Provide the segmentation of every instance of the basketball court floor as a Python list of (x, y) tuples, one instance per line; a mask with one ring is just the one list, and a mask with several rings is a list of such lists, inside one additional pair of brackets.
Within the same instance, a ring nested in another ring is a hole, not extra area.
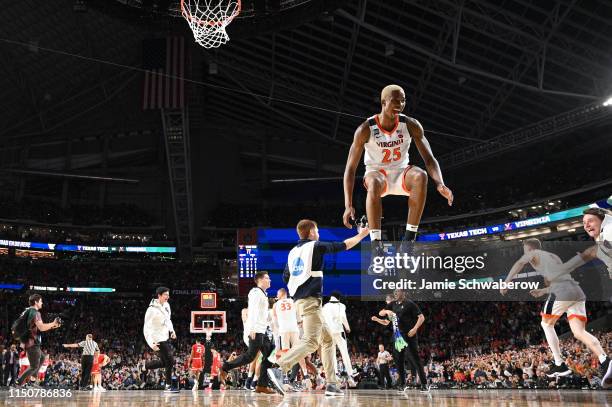
[(427, 394), (415, 392), (398, 393), (394, 391), (362, 390), (351, 390), (342, 397), (327, 397), (321, 392), (288, 394), (284, 397), (277, 395), (261, 395), (239, 390), (206, 392), (202, 391), (195, 393), (187, 390), (176, 394), (165, 394), (159, 391), (109, 391), (105, 393), (73, 392), (71, 398), (18, 398), (10, 397), (7, 391), (0, 392), (0, 402), (8, 406), (55, 406), (100, 407), (125, 406), (136, 407), (173, 406), (237, 406), (260, 407), (342, 407), (346, 406), (355, 407), (443, 406), (463, 407), (468, 406), (531, 407), (546, 406), (557, 407), (582, 406), (612, 406), (612, 391), (569, 390), (565, 391), (546, 390), (434, 390)]

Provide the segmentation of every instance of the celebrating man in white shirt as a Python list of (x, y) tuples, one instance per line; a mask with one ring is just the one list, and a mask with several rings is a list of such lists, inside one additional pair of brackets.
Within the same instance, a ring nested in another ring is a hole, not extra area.
[(160, 359), (154, 359), (146, 362), (144, 370), (161, 368), (165, 367), (166, 379), (165, 392), (179, 392), (178, 388), (172, 388), (172, 375), (174, 363), (173, 351), (168, 339), (176, 339), (176, 336), (171, 319), (171, 312), (169, 302), (169, 289), (166, 287), (158, 287), (156, 290), (157, 298), (152, 300), (146, 312), (144, 322), (143, 333), (146, 341), (150, 348), (160, 354)]
[[(248, 296), (248, 303), (247, 320), (244, 326), (250, 329), (248, 338), (249, 342), (247, 351), (231, 361), (227, 361), (223, 363), (220, 373), (220, 380), (223, 384), (228, 373), (231, 370), (251, 363), (255, 358), (258, 352), (261, 351), (263, 357), (261, 365), (261, 372), (266, 372), (271, 364), (268, 360), (268, 358), (273, 349), (273, 345), (270, 339), (266, 333), (268, 326), (268, 311), (269, 305), (266, 291), (270, 286), (271, 282), (267, 271), (260, 271), (255, 274), (254, 280), (257, 286), (251, 289)], [(259, 378), (255, 392), (267, 394), (274, 394), (275, 392), (268, 387), (268, 376), (264, 373)]]
[(334, 342), (341, 354), (344, 367), (348, 376), (348, 383), (351, 388), (357, 386), (353, 379), (354, 372), (352, 366), (345, 336), (345, 332), (350, 334), (350, 327), (346, 315), (346, 306), (340, 302), (341, 293), (338, 290), (331, 293), (330, 300), (322, 308), (324, 319), (332, 335)]

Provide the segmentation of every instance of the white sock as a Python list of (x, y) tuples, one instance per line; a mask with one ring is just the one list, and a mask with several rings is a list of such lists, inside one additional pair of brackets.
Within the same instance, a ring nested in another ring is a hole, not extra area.
[(559, 366), (563, 363), (563, 358), (562, 360), (558, 336), (557, 335), (554, 326), (548, 325), (549, 324), (540, 323), (544, 331), (547, 342), (553, 354), (554, 360), (556, 365)]
[(381, 236), (382, 234), (380, 229), (371, 229), (369, 233), (371, 242), (372, 241), (377, 240), (381, 240)]
[(406, 229), (407, 231), (418, 232), (418, 225), (406, 224)]
[(599, 359), (600, 364), (604, 362), (605, 362), (606, 358), (607, 360), (607, 356), (604, 352), (604, 354), (599, 355), (598, 359)]

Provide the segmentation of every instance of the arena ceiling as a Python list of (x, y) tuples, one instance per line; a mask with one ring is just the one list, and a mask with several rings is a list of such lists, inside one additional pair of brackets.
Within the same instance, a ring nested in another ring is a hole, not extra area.
[[(497, 1), (475, 0), (408, 0), (298, 1), (284, 0), (278, 3), (281, 10), (254, 17), (246, 4), (244, 16), (230, 25), (230, 43), (210, 52), (194, 45), (191, 51), (201, 53), (205, 71), (201, 87), (205, 94), (204, 119), (209, 126), (226, 126), (230, 115), (250, 130), (309, 143), (336, 147), (345, 152), (356, 127), (365, 117), (379, 110), (379, 90), (388, 83), (398, 83), (408, 91), (407, 113), (422, 121), (436, 154), (440, 156), (590, 103), (600, 103), (612, 93), (612, 3), (604, 0), (515, 0)], [(144, 120), (136, 109), (130, 109), (130, 91), (136, 101), (141, 74), (124, 66), (140, 66), (141, 40), (171, 32), (189, 34), (184, 20), (150, 8), (161, 3), (174, 15), (177, 2), (126, 0), (108, 1), (60, 0), (51, 2), (3, 0), (0, 30), (0, 144), (10, 144), (34, 134), (55, 136), (83, 130), (77, 122), (107, 131), (140, 129)]]

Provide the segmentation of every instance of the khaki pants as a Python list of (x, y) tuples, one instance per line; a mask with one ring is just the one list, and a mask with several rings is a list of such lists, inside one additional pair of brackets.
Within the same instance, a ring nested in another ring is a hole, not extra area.
[(327, 384), (336, 384), (335, 347), (334, 341), (324, 321), (322, 314), (321, 299), (312, 297), (296, 300), (295, 304), (298, 314), (301, 318), (303, 326), (303, 336), (300, 341), (279, 359), (277, 363), (284, 372), (288, 371), (303, 358), (321, 348), (321, 356)]

